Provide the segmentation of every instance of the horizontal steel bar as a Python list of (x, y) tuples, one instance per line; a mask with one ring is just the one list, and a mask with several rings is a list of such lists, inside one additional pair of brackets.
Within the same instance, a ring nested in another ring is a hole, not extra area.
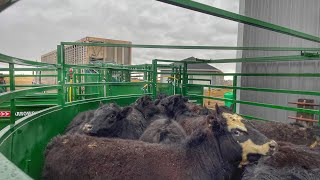
[(71, 87), (87, 86), (96, 86), (113, 85), (120, 85), (118, 86), (125, 85), (134, 85), (139, 84), (143, 85), (148, 84), (152, 84), (152, 82), (91, 82), (89, 83), (66, 83), (65, 85), (66, 87), (70, 87), (73, 86)]
[[(211, 80), (207, 79), (189, 79), (187, 80), (191, 80), (204, 81), (210, 81), (211, 83)], [(189, 84), (192, 85), (194, 84)]]
[(271, 121), (266, 119), (265, 119), (252, 116), (242, 114), (238, 114), (244, 118), (245, 118), (249, 120), (256, 120), (267, 121)]
[(57, 74), (44, 74), (42, 75), (38, 74), (36, 75), (13, 75), (16, 77), (57, 77)]
[(247, 101), (235, 100), (227, 98), (220, 98), (208, 96), (199, 95), (195, 94), (188, 94), (187, 96), (202, 98), (209, 99), (217, 100), (222, 101), (231, 101), (235, 103), (245, 104), (250, 105), (262, 107), (277, 109), (284, 110), (299, 112), (314, 114), (320, 114), (319, 110), (315, 110), (300, 108), (295, 108), (283, 106), (271, 104), (261, 103)]
[(23, 65), (30, 66), (34, 66), (38, 67), (36, 66), (47, 67), (58, 68), (61, 66), (56, 64), (51, 64), (47, 63), (39, 62), (28, 60), (21, 59), (19, 58), (13, 57), (6, 55), (0, 53), (0, 62), (5, 63), (9, 63)]
[(224, 10), (220, 9), (207, 5), (189, 0), (156, 0), (166, 3), (184, 8), (195, 11), (214, 16), (246, 24), (265, 29), (292, 36), (304, 39), (315, 42), (320, 42), (320, 37), (319, 37), (301, 32), (281, 26), (249, 17), (241, 15)]
[(11, 92), (2, 93), (0, 96), (0, 102), (10, 101), (8, 100), (14, 99), (18, 97), (24, 96), (32, 94), (39, 92), (50, 90), (56, 89), (60, 89), (62, 87), (59, 85), (51, 85), (53, 86), (37, 87), (31, 88), (20, 90), (18, 90)]
[(111, 47), (117, 47), (136, 48), (157, 49), (183, 49), (212, 50), (242, 50), (263, 51), (298, 51), (296, 52), (303, 51), (320, 51), (320, 48), (304, 47), (245, 47), (225, 46), (195, 46), (175, 45), (157, 45), (137, 44), (121, 44), (101, 43), (91, 43), (71, 42), (61, 42), (61, 44), (66, 45), (90, 46)]
[(244, 90), (253, 91), (259, 91), (264, 92), (279, 93), (292, 94), (309, 95), (320, 96), (320, 92), (316, 91), (303, 91), (297, 90), (281, 89), (277, 89), (263, 88), (245, 87), (238, 87), (228, 86), (210, 85), (204, 85), (192, 84), (188, 84), (185, 86), (192, 87), (208, 87), (213, 88), (230, 89)]
[(188, 73), (188, 75), (192, 75), (205, 76), (209, 75), (216, 76), (272, 76), (277, 77), (275, 76), (284, 77), (320, 77), (320, 73), (301, 73), (303, 74), (295, 73), (265, 73), (267, 74), (261, 73)]
[(166, 75), (167, 74), (176, 74), (178, 73), (170, 72), (157, 72), (157, 74), (161, 74), (159, 75), (164, 74)]
[[(40, 87), (49, 86), (51, 85), (45, 84), (35, 84), (33, 85), (15, 85), (15, 87)], [(0, 87), (10, 87), (10, 85), (4, 85), (0, 84)]]
[(58, 69), (54, 68), (14, 68), (14, 71), (55, 71)]
[[(188, 61), (187, 64), (193, 64), (212, 63), (230, 63), (249, 62), (271, 62), (278, 61), (276, 62), (287, 61), (301, 61), (316, 60), (320, 60), (320, 58), (318, 57), (312, 57), (297, 55), (293, 56), (278, 56), (264, 57), (246, 58), (225, 59), (219, 59), (215, 60), (207, 59), (198, 59), (197, 57), (195, 61)], [(172, 62), (181, 63), (181, 61), (173, 60), (157, 59), (157, 61)]]
[(94, 93), (90, 94), (77, 94), (77, 96), (88, 96), (99, 95), (99, 93)]

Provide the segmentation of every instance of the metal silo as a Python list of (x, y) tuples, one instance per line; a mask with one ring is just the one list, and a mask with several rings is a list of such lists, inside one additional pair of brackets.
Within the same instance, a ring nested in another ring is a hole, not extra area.
[[(240, 14), (300, 31), (320, 37), (320, 0), (280, 0), (240, 0)], [(239, 24), (238, 46), (267, 46), (278, 47), (282, 46), (287, 47), (320, 47), (320, 44), (286, 35), (247, 25)], [(243, 87), (271, 88), (278, 89), (302, 90), (315, 91), (320, 91), (320, 82), (319, 78), (293, 77), (242, 77), (238, 82)], [(237, 64), (237, 72), (246, 73), (320, 73), (320, 61), (300, 61), (298, 62), (279, 62), (257, 63), (242, 63)], [(297, 107), (294, 105), (288, 104), (288, 102), (296, 102), (299, 98), (314, 99), (316, 104), (320, 104), (320, 99), (314, 96), (281, 94), (249, 91), (239, 91), (238, 98), (245, 101), (251, 101), (267, 103), (279, 105)], [(290, 122), (287, 116), (296, 116), (296, 112), (292, 112), (252, 106), (241, 104), (239, 110), (241, 114), (246, 114), (271, 120), (275, 120), (283, 122)], [(282, 52), (260, 51), (243, 51), (238, 53), (238, 57), (253, 57), (270, 56), (297, 55), (297, 52)]]

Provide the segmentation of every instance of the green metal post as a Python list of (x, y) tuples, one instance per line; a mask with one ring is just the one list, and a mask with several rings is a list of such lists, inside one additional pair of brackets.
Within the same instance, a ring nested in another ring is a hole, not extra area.
[(185, 61), (184, 63), (183, 68), (183, 73), (182, 88), (182, 95), (185, 96), (187, 95), (187, 89), (188, 79), (188, 75), (187, 71), (188, 69), (188, 65)]
[(58, 91), (58, 96), (59, 104), (62, 106), (66, 105), (65, 104), (65, 95), (64, 90), (65, 92), (64, 86), (65, 82), (64, 73), (65, 73), (64, 68), (64, 46), (62, 45), (58, 45), (57, 48), (57, 64), (61, 66), (58, 67), (58, 84), (61, 86)]
[[(9, 63), (9, 68), (10, 84), (10, 92), (16, 91), (15, 90), (15, 84), (14, 69), (14, 65), (13, 63)], [(11, 113), (10, 118), (10, 127), (13, 127), (15, 122), (15, 114), (16, 112), (15, 99), (11, 99), (10, 102), (10, 109)]]
[[(104, 93), (102, 88), (100, 87), (102, 86), (97, 86), (98, 94), (99, 92), (99, 97), (103, 97), (104, 95), (103, 96)], [(98, 76), (98, 81), (99, 83), (102, 82), (102, 70), (98, 70), (99, 75)]]
[(182, 82), (182, 69), (180, 64), (179, 69), (179, 78), (178, 85), (180, 93), (181, 94), (182, 94), (182, 90), (181, 86)]
[[(107, 82), (112, 82), (112, 70), (108, 69), (106, 75), (106, 82), (109, 83)], [(111, 88), (110, 90), (110, 85), (108, 84), (106, 84), (106, 96), (110, 96)]]
[(153, 60), (152, 61), (153, 74), (152, 85), (152, 94), (154, 99), (158, 98), (157, 97), (157, 60), (155, 59)]
[[(237, 89), (235, 88), (233, 90), (233, 101), (234, 99), (233, 104), (233, 111), (235, 114), (237, 110), (236, 107), (237, 93)], [(237, 76), (233, 76), (233, 87), (238, 87), (237, 86)]]
[(315, 42), (320, 42), (320, 37), (319, 37), (301, 32), (281, 26), (263, 21), (249, 17), (241, 15), (220, 9), (204, 4), (197, 2), (189, 0), (156, 0), (177, 6), (191, 10), (214, 16), (219, 17), (246, 24), (273, 31), (304, 39)]

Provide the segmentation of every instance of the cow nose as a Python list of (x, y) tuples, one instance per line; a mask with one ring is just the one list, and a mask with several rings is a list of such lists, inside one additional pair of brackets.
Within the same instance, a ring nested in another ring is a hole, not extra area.
[(275, 152), (278, 148), (278, 143), (277, 145), (276, 141), (272, 140), (269, 144), (270, 152)]
[(91, 128), (94, 127), (90, 124), (85, 124), (84, 126), (84, 130), (88, 132), (93, 129)]

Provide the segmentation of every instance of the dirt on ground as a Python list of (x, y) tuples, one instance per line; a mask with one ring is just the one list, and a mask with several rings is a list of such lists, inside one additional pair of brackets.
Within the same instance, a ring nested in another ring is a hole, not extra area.
[[(34, 78), (35, 77), (16, 77), (15, 80), (15, 85), (31, 85)], [(9, 78), (5, 78), (6, 84), (8, 85), (10, 84), (10, 80)], [(17, 90), (20, 89), (24, 89), (22, 88), (16, 88)], [(8, 90), (10, 89), (8, 88), (7, 88)]]

